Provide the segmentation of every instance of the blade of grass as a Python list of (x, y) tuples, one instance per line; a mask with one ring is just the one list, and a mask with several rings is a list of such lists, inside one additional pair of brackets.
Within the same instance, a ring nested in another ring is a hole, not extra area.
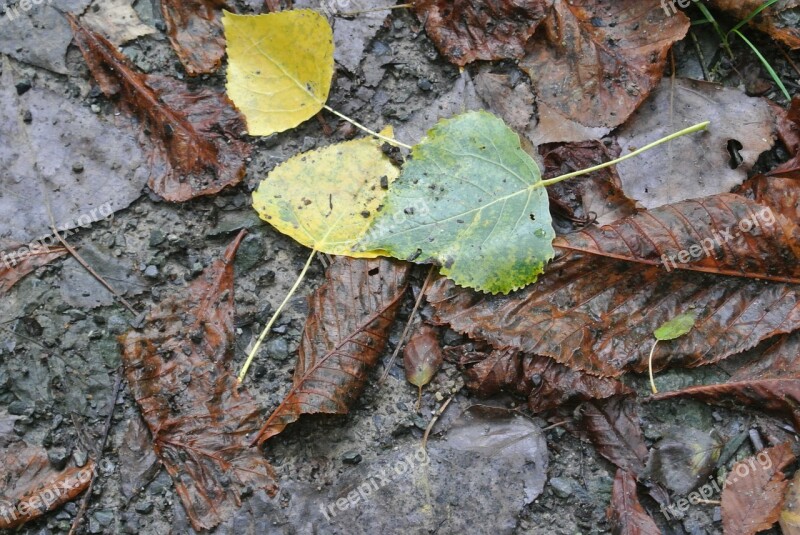
[(723, 47), (726, 51), (732, 60), (735, 57), (729, 45), (728, 40), (726, 34), (722, 30), (718, 23), (706, 6), (701, 2), (696, 4), (699, 10), (701, 11), (708, 21), (708, 22), (712, 24), (716, 32), (719, 36), (721, 40)]
[(735, 33), (745, 25), (747, 24), (761, 12), (775, 4), (779, 0), (769, 0), (757, 8), (741, 21), (737, 24), (728, 32), (728, 36), (733, 33)]
[(776, 72), (766, 59), (752, 42), (745, 37), (738, 29), (733, 33), (741, 38), (753, 51), (759, 59), (764, 67), (778, 86), (787, 100), (791, 102), (792, 98), (782, 81)]

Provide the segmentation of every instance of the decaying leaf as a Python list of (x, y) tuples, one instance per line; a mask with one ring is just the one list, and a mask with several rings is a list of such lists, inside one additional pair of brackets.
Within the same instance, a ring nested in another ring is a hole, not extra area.
[(761, 154), (774, 146), (775, 118), (765, 100), (749, 97), (741, 91), (706, 82), (686, 79), (664, 79), (654, 90), (650, 97), (618, 132), (617, 141), (622, 149), (623, 156), (658, 139), (703, 120), (712, 121), (708, 130), (696, 136), (679, 138), (649, 150), (637, 157), (620, 163), (616, 166), (626, 195), (648, 208), (728, 192), (743, 182)]
[[(661, 79), (670, 46), (685, 36), (690, 24), (686, 15), (667, 16), (657, 0), (556, 0), (535, 36), (527, 44), (527, 54), (519, 64), (530, 76), (539, 102), (560, 119), (551, 122), (567, 120), (588, 127), (612, 128), (623, 123), (657, 85)], [(550, 139), (546, 141), (584, 141), (571, 135), (572, 139)]]
[(291, 389), (263, 426), (256, 439), (260, 444), (281, 431), (304, 414), (326, 413), (331, 414), (345, 414), (364, 386), (368, 371), (375, 365), (387, 342), (389, 329), (393, 321), (405, 289), (409, 265), (384, 259), (365, 260), (338, 256), (328, 269), (325, 281), (312, 295)]
[(714, 469), (722, 448), (721, 442), (706, 432), (687, 427), (671, 428), (650, 450), (646, 468), (648, 476), (658, 482), (678, 495), (685, 495), (701, 484), (705, 484)]
[(548, 207), (547, 193), (544, 188), (533, 186), (542, 180), (538, 166), (521, 148), (519, 137), (498, 118), (486, 112), (466, 113), (439, 123), (413, 148), (412, 159), (405, 164), (400, 177), (388, 193), (384, 207), (360, 244), (359, 250), (382, 251), (393, 257), (420, 263), (432, 263), (441, 266), (441, 273), (451, 278), (459, 285), (492, 293), (506, 293), (534, 282), (553, 255), (551, 243), (555, 236)]
[(785, 495), (783, 508), (781, 512), (779, 521), (781, 529), (784, 535), (796, 535), (800, 534), (800, 471), (798, 471), (789, 485)]
[(547, 357), (525, 355), (514, 349), (483, 351), (471, 351), (464, 348), (450, 348), (449, 352), (456, 352), (461, 365), (466, 367), (467, 387), (478, 395), (484, 397), (489, 397), (503, 390), (527, 397), (529, 409), (535, 413), (557, 408), (578, 401), (587, 401), (595, 399), (603, 399), (634, 393), (628, 387), (616, 379), (598, 377), (582, 372), (573, 370)]
[(523, 56), (525, 44), (544, 18), (553, 0), (492, 0), (488, 1), (470, 0), (421, 0), (414, 3), (414, 8), (419, 18), (425, 25), (426, 32), (442, 54), (451, 62), (461, 67), (476, 60), (493, 60), (519, 58)]
[(577, 424), (579, 433), (589, 438), (599, 453), (619, 468), (631, 473), (640, 478), (644, 473), (648, 451), (641, 428), (636, 405), (630, 396), (618, 396), (606, 400), (583, 403), (578, 410), (582, 417)]
[(530, 87), (521, 80), (512, 88), (510, 75), (495, 74), (486, 69), (482, 69), (475, 78), (475, 87), (480, 96), (490, 107), (491, 111), (502, 118), (507, 124), (518, 132), (524, 132), (527, 128), (534, 109), (533, 105), (534, 97)]
[(223, 20), (229, 61), (227, 73), (227, 93), (246, 118), (249, 134), (256, 136), (265, 136), (295, 127), (320, 111), (327, 101), (334, 70), (334, 50), (332, 28), (323, 16), (311, 10), (303, 9), (252, 16), (224, 13)]
[(737, 193), (752, 199), (761, 204), (769, 206), (774, 213), (782, 215), (792, 221), (800, 221), (800, 176), (796, 178), (785, 178), (778, 176), (769, 176), (759, 175), (747, 181), (738, 189)]
[(134, 0), (95, 0), (80, 20), (90, 29), (105, 36), (112, 43), (118, 46), (143, 36), (154, 33), (155, 29), (142, 23), (132, 6)]
[[(782, 42), (792, 49), (800, 49), (800, 28), (798, 28), (798, 20), (800, 16), (800, 3), (796, 0), (780, 0), (756, 16), (750, 23), (758, 29), (767, 33), (773, 38)], [(764, 4), (764, 0), (710, 0), (710, 5), (718, 9), (726, 11), (737, 20), (743, 20)]]
[(119, 98), (120, 107), (140, 120), (142, 128), (142, 143), (147, 145), (149, 139), (153, 144), (151, 167), (162, 171), (148, 181), (150, 188), (168, 201), (182, 202), (198, 196), (214, 194), (241, 181), (245, 171), (245, 158), (250, 154), (250, 145), (238, 139), (244, 129), (242, 118), (225, 95), (211, 89), (189, 90), (184, 83), (169, 77), (143, 74), (135, 71), (121, 53), (104, 38), (82, 27), (74, 18), (70, 18), (76, 41), (95, 79), (103, 92), (109, 97)]
[(0, 479), (3, 483), (0, 493), (0, 529), (13, 529), (48, 512), (56, 509), (75, 498), (87, 489), (96, 465), (91, 459), (82, 467), (70, 466), (62, 470), (55, 470), (50, 464), (46, 450), (40, 447), (30, 446), (24, 442), (18, 440), (3, 450), (3, 461), (0, 465)]
[(795, 456), (792, 452), (791, 444), (788, 442), (762, 450), (756, 455), (735, 464), (727, 478), (722, 494), (721, 501), (723, 530), (726, 535), (751, 535), (770, 528), (779, 519), (784, 501), (784, 495), (789, 484), (782, 470), (795, 461)]
[(709, 403), (733, 403), (737, 406), (749, 406), (760, 410), (774, 412), (792, 418), (795, 428), (800, 429), (800, 331), (781, 336), (771, 343), (763, 353), (754, 351), (750, 364), (740, 369), (725, 383), (696, 386), (672, 392), (662, 392), (652, 398), (656, 400), (689, 397)]
[(618, 469), (613, 483), (610, 508), (606, 512), (611, 525), (613, 535), (660, 535), (661, 532), (650, 515), (645, 511), (640, 502), (637, 493), (637, 485), (635, 476), (626, 470)]
[(272, 468), (258, 450), (249, 446), (264, 413), (246, 389), (242, 389), (227, 367), (234, 352), (233, 258), (244, 232), (227, 248), (223, 258), (217, 261), (177, 296), (166, 299), (150, 312), (142, 331), (131, 331), (119, 338), (123, 348), (123, 361), (130, 389), (152, 434), (155, 451), (168, 471), (195, 530), (210, 529), (231, 516), (241, 504), (244, 494), (262, 488), (273, 495), (277, 490)]
[[(0, 295), (6, 292), (13, 286), (28, 274), (39, 267), (43, 266), (56, 259), (68, 253), (65, 249), (54, 249), (48, 252), (39, 252), (26, 257), (19, 262), (14, 261), (13, 264), (7, 260), (0, 263)], [(0, 251), (0, 259), (1, 261), (8, 252)]]
[(170, 41), (186, 71), (191, 76), (213, 72), (218, 68), (225, 51), (225, 41), (221, 19), (223, 7), (227, 5), (226, 0), (161, 0), (161, 12), (167, 27), (167, 31)]
[(444, 358), (436, 331), (437, 330), (424, 323), (411, 337), (404, 348), (404, 369), (406, 378), (409, 383), (418, 387), (421, 399), (422, 387), (429, 383), (439, 370)]
[[(325, 253), (373, 259), (377, 254), (373, 252), (357, 252), (355, 245), (378, 215), (389, 187), (400, 173), (381, 149), (381, 142), (370, 137), (339, 143), (294, 156), (274, 169), (253, 193), (253, 205), (261, 218), (302, 244)], [(383, 133), (391, 134), (390, 128)]]
[(161, 467), (153, 448), (151, 435), (141, 418), (138, 414), (132, 416), (127, 422), (124, 434), (118, 448), (118, 456), (119, 462), (125, 469), (120, 471), (120, 489), (124, 497), (129, 500), (139, 493), (155, 476)]

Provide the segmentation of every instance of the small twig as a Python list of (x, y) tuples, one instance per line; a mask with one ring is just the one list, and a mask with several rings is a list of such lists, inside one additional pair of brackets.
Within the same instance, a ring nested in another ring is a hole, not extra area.
[(68, 535), (74, 535), (87, 510), (99, 469), (99, 465), (102, 459), (104, 450), (107, 442), (111, 426), (114, 411), (121, 386), (122, 378), (122, 369), (118, 368), (111, 398), (111, 406), (106, 417), (105, 423), (97, 457), (95, 469), (93, 472), (88, 488), (82, 499), (80, 507), (73, 522)]
[(422, 449), (426, 450), (428, 438), (435, 424), (454, 398), (456, 394), (454, 394), (449, 397), (437, 411), (432, 418), (424, 433), (421, 444)]
[(408, 335), (416, 313), (419, 307), (434, 272), (434, 266), (431, 265), (425, 280), (410, 315), (403, 332), (392, 355), (389, 360), (383, 373), (378, 382), (378, 386), (384, 383), (387, 378), (392, 367)]
[(709, 505), (721, 505), (721, 502), (717, 500), (698, 499), (697, 502), (698, 503)]
[[(694, 47), (699, 59), (699, 61), (704, 78), (705, 81), (710, 81), (709, 74), (706, 67), (704, 54), (697, 38), (694, 32), (690, 30), (689, 33), (692, 39)], [(675, 75), (675, 70), (674, 51), (673, 54), (673, 78)]]
[(406, 4), (401, 4), (389, 6), (360, 10), (351, 12), (347, 12), (337, 13), (338, 16), (342, 16), (346, 17), (359, 15), (359, 14), (375, 12), (390, 10), (408, 8), (413, 8), (415, 4), (411, 3), (404, 3)]
[(548, 431), (556, 428), (561, 427), (569, 423), (570, 423), (571, 420), (565, 420), (560, 422), (559, 422), (546, 427), (541, 429), (542, 432)]

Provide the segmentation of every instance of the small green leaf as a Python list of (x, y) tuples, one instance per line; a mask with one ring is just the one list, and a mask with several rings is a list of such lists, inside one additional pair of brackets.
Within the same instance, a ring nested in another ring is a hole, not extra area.
[(533, 159), (521, 149), (519, 137), (502, 120), (486, 112), (469, 112), (438, 123), (412, 151), (412, 159), (406, 163), (400, 176), (388, 193), (384, 207), (358, 246), (363, 251), (383, 251), (390, 256), (419, 263), (433, 263), (442, 267), (441, 272), (459, 285), (493, 293), (506, 293), (534, 282), (554, 255), (552, 244), (555, 235), (552, 225), (546, 189), (535, 185), (541, 182), (541, 173)]
[(658, 341), (663, 341), (672, 340), (680, 337), (690, 332), (694, 326), (696, 321), (696, 316), (695, 312), (687, 312), (676, 317), (666, 322), (654, 331), (654, 335)]

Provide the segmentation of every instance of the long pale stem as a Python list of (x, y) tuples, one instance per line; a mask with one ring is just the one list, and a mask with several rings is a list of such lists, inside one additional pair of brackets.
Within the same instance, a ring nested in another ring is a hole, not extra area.
[(639, 155), (659, 145), (689, 134), (704, 130), (709, 126), (710, 121), (705, 121), (660, 139), (617, 159), (589, 168), (577, 171), (539, 182), (533, 185), (532, 189), (539, 187), (546, 187), (574, 177), (587, 174), (613, 166), (621, 162)]
[(657, 344), (659, 340), (656, 340), (652, 347), (648, 360), (649, 376), (652, 391), (653, 395), (658, 393), (654, 380), (653, 368), (652, 361)]
[(303, 268), (294, 284), (261, 333), (250, 353), (238, 376), (238, 381), (242, 383), (250, 366), (261, 345), (264, 340), (282, 311), (296, 291), (303, 280), (310, 266), (317, 251), (316, 249), (312, 249), (311, 253), (308, 258)]
[(370, 129), (347, 116), (339, 112), (327, 105), (323, 105), (324, 109), (352, 124), (367, 133), (392, 145), (411, 150), (412, 147), (399, 141), (381, 134)]

